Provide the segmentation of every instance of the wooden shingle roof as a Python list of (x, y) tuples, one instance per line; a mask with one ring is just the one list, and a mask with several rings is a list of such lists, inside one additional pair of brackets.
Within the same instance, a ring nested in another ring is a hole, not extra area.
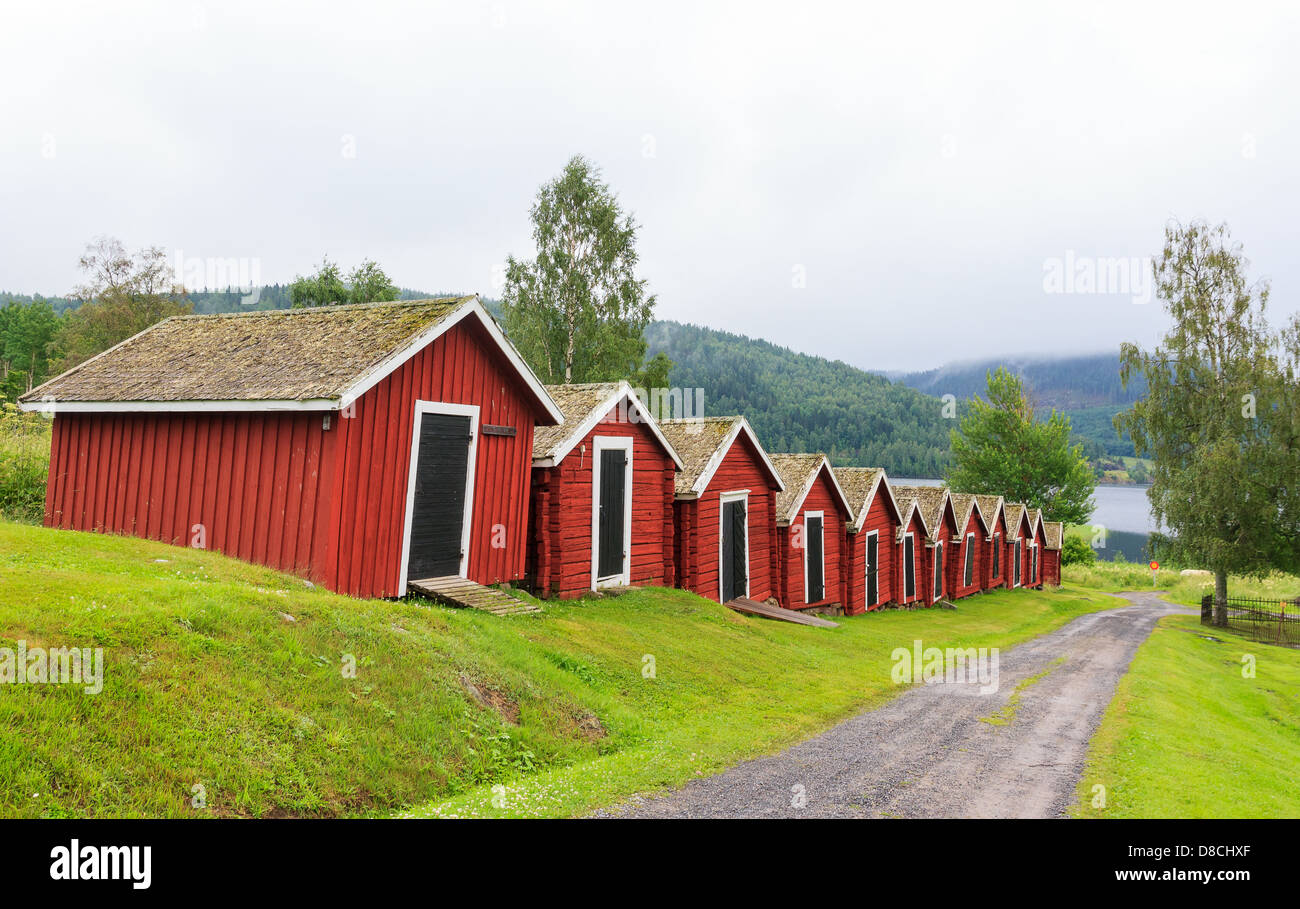
[(853, 516), (853, 507), (846, 497), (824, 454), (783, 453), (770, 455), (770, 459), (785, 487), (778, 494), (776, 500), (776, 517), (778, 525), (788, 525), (796, 519), (800, 508), (820, 473), (824, 468), (847, 515)]
[(1023, 503), (1009, 503), (1005, 505), (1005, 513), (1008, 530), (1009, 539), (1013, 540), (1019, 538), (1021, 531), (1021, 526), (1025, 517), (1025, 507)]
[(170, 317), (24, 394), (19, 402), (28, 410), (333, 410), (346, 406), (462, 319), (476, 317), (521, 378), (549, 420), (560, 421), (561, 413), (475, 295), (424, 300)]
[(853, 511), (849, 528), (853, 533), (860, 530), (876, 496), (882, 489), (890, 508), (898, 517), (899, 508), (894, 499), (885, 471), (881, 468), (835, 467), (834, 474), (852, 507)]
[(942, 525), (944, 510), (951, 507), (947, 489), (943, 487), (933, 486), (892, 486), (893, 491), (898, 500), (909, 499), (915, 501), (917, 509), (920, 514), (928, 536), (933, 541)]
[(997, 522), (998, 513), (1004, 510), (1004, 502), (1002, 496), (990, 495), (976, 495), (981, 511), (985, 518), (986, 526), (989, 533), (994, 532)]
[(1062, 548), (1063, 538), (1063, 522), (1043, 522), (1046, 549), (1059, 550)]
[(536, 427), (532, 455), (535, 466), (559, 462), (585, 437), (613, 412), (613, 419), (606, 424), (614, 428), (621, 422), (644, 424), (680, 468), (682, 463), (674, 447), (664, 435), (659, 424), (642, 404), (627, 381), (601, 383), (584, 383), (544, 386), (547, 392), (564, 414), (563, 422), (556, 426)]
[(991, 528), (976, 495), (954, 492), (950, 491), (949, 495), (953, 506), (959, 531), (964, 531), (973, 510), (978, 515), (980, 523), (986, 533), (990, 532)]
[(745, 418), (740, 416), (669, 419), (661, 421), (659, 425), (682, 459), (682, 467), (676, 475), (675, 493), (678, 498), (693, 498), (702, 494), (732, 445), (743, 435), (748, 438), (778, 490), (784, 490), (785, 484)]

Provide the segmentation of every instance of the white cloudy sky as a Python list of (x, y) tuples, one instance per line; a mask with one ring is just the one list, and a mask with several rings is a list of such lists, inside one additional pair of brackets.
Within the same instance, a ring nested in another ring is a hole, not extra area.
[(1260, 275), (1271, 279), (1278, 312), (1298, 308), (1295, 212), (1300, 206), (1298, 7), (1280, 3), (897, 4), (619, 3), (5, 3), (0, 36), (0, 289), (63, 294), (77, 282), (76, 260), (86, 242), (101, 233), (198, 257), (257, 259), (263, 281), (288, 281), (327, 255), (347, 266), (374, 257), (403, 287), (493, 293), (494, 264), (530, 250), (527, 210), (534, 191), (576, 152), (592, 157), (641, 224), (642, 272), (660, 298), (659, 315), (750, 334), (871, 368), (912, 369), (981, 355), (1107, 349), (1126, 337), (1151, 342), (1164, 324), (1158, 305), (1134, 305), (1130, 295), (1045, 294), (1045, 262), (1153, 255), (1169, 218), (1228, 220)]

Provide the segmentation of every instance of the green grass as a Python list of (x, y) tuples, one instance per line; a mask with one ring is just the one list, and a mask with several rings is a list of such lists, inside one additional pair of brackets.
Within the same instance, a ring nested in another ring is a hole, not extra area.
[(39, 523), (43, 517), (46, 484), (49, 468), (51, 436), (51, 421), (41, 415), (20, 413), (13, 403), (2, 403), (0, 407), (0, 520)]
[[(1295, 782), (1296, 767), (1300, 767), (1300, 650), (1257, 644), (1235, 633), (1201, 626), (1197, 617), (1176, 616), (1161, 620), (1150, 639), (1139, 649), (1093, 739), (1074, 814), (1083, 817), (1199, 818), (1206, 817), (1300, 817), (1300, 789)], [(1243, 656), (1254, 656), (1255, 678), (1243, 678)], [(1105, 786), (1105, 807), (1095, 806), (1096, 786)]]
[[(920, 637), (927, 646), (1011, 646), (1087, 612), (1119, 604), (1096, 590), (997, 592), (960, 601), (960, 609), (883, 613), (843, 620), (838, 630), (816, 629), (743, 616), (681, 590), (643, 589), (617, 598), (546, 604), (543, 615), (502, 618), (411, 601), (354, 600), (310, 587), (299, 579), (209, 553), (127, 538), (0, 523), (0, 645), (103, 647), (105, 686), (97, 696), (68, 685), (13, 685), (0, 688), (0, 816), (343, 816), (403, 813), (568, 816), (618, 802), (629, 794), (673, 785), (793, 743), (899, 693), (890, 680), (891, 651)], [(355, 678), (344, 677), (344, 654), (356, 658)], [(206, 808), (191, 803), (197, 784), (204, 788)]]
[(997, 726), (1007, 725), (1014, 721), (1024, 691), (1044, 678), (1065, 662), (1066, 657), (1062, 656), (1058, 658), (1041, 671), (1022, 680), (1012, 692), (1005, 704), (992, 714), (979, 718), (983, 722)]
[[(1213, 593), (1213, 576), (1199, 575), (1183, 577), (1178, 570), (1163, 567), (1158, 570), (1154, 585), (1150, 568), (1144, 563), (1120, 563), (1099, 561), (1091, 565), (1069, 565), (1062, 568), (1062, 581), (1075, 587), (1113, 592), (1129, 590), (1159, 590), (1168, 591), (1167, 599), (1182, 605), (1199, 607), (1202, 596)], [(1228, 586), (1229, 596), (1283, 600), (1300, 596), (1300, 577), (1276, 572), (1262, 578), (1229, 577)]]

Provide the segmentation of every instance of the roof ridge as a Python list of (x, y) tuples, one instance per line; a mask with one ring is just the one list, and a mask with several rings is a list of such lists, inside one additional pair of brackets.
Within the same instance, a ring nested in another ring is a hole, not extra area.
[(221, 318), (243, 318), (256, 316), (293, 315), (323, 312), (330, 313), (361, 310), (384, 307), (410, 306), (434, 303), (444, 304), (467, 301), (476, 298), (477, 294), (458, 296), (421, 298), (414, 300), (377, 301), (363, 303), (330, 304), (311, 306), (212, 313), (190, 313), (170, 317), (179, 320), (191, 320)]

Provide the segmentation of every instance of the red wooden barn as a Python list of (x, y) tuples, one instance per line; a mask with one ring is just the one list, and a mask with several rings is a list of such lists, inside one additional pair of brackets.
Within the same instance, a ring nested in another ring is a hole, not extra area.
[(834, 468), (835, 476), (853, 508), (853, 515), (847, 527), (844, 574), (844, 610), (846, 614), (856, 614), (877, 609), (893, 600), (895, 587), (897, 538), (901, 517), (884, 470), (877, 468)]
[(558, 424), (562, 414), (475, 296), (422, 301), (177, 317), (165, 320), (23, 396), (22, 407), (55, 413), (45, 521), (51, 527), (121, 533), (210, 549), (303, 576), (334, 590), (359, 596), (403, 596), (408, 578), (458, 575), (485, 584), (524, 577), (529, 468), (534, 424)]
[(1032, 528), (1029, 521), (1027, 508), (1021, 503), (1010, 503), (1005, 506), (1005, 510), (1008, 536), (1007, 541), (1008, 585), (1013, 588), (1027, 585), (1027, 564), (1028, 544), (1032, 536)]
[[(908, 549), (914, 549), (915, 576), (911, 589), (915, 592), (908, 600), (927, 606), (940, 599), (952, 595), (947, 588), (947, 567), (953, 541), (957, 534), (957, 521), (948, 492), (944, 487), (918, 486), (893, 486), (892, 488), (903, 515), (899, 540), (906, 592)], [(916, 518), (920, 519), (919, 528), (921, 535), (917, 535)]]
[(978, 495), (977, 499), (988, 528), (988, 543), (981, 583), (984, 590), (1007, 586), (1007, 561), (1006, 550), (1007, 528), (1004, 504), (1002, 496)]
[(673, 548), (673, 509), (674, 477), (682, 462), (656, 422), (626, 382), (547, 386), (547, 391), (566, 416), (562, 424), (537, 428), (532, 451), (532, 499), (529, 536), (528, 575), (534, 590), (541, 596), (573, 597), (604, 587), (648, 584), (670, 586), (674, 583)]
[(659, 425), (681, 457), (684, 465), (677, 475), (674, 507), (677, 586), (723, 603), (740, 596), (766, 602), (779, 589), (776, 514), (776, 498), (786, 488), (748, 422), (741, 416), (665, 420)]
[(953, 597), (960, 598), (982, 591), (988, 556), (989, 527), (976, 496), (963, 493), (949, 492), (959, 531), (953, 542), (951, 555), (948, 561), (948, 572), (947, 587)]
[(1041, 587), (1043, 582), (1042, 571), (1042, 554), (1045, 547), (1045, 533), (1040, 509), (1030, 509), (1027, 514), (1030, 524), (1031, 530), (1027, 560), (1028, 570), (1027, 576), (1029, 586)]
[(825, 456), (820, 454), (773, 454), (771, 460), (785, 487), (777, 498), (779, 601), (784, 608), (835, 611), (842, 609), (841, 575), (847, 524), (852, 515), (852, 510)]
[(1044, 546), (1042, 558), (1043, 566), (1043, 582), (1048, 585), (1055, 586), (1061, 586), (1061, 557), (1064, 531), (1062, 522), (1043, 522), (1044, 540)]

